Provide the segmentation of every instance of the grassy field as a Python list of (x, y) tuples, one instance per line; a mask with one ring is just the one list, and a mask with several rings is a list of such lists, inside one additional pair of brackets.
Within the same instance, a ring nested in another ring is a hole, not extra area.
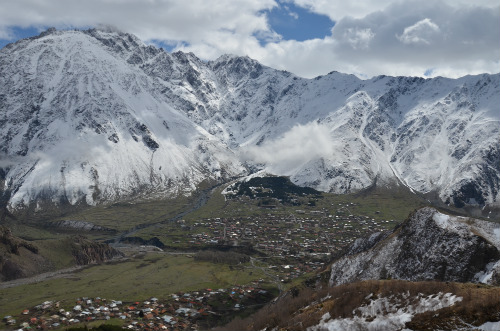
[(349, 204), (348, 210), (351, 214), (367, 216), (376, 220), (394, 220), (400, 222), (406, 219), (411, 212), (416, 209), (425, 206), (430, 205), (427, 201), (404, 189), (394, 190), (390, 190), (381, 188), (368, 192), (362, 192), (358, 194), (334, 195), (326, 195), (324, 199), (318, 200), (317, 207), (321, 208), (325, 208), (333, 212), (344, 208), (338, 204), (346, 205)]
[(49, 259), (53, 264), (55, 269), (59, 269), (71, 267), (75, 264), (75, 260), (71, 252), (71, 238), (66, 238), (62, 239), (52, 239), (34, 241), (39, 250), (39, 254)]
[(72, 219), (86, 221), (108, 228), (120, 231), (128, 230), (140, 224), (148, 224), (160, 222), (168, 219), (183, 211), (192, 201), (193, 197), (187, 197), (181, 196), (174, 199), (149, 201), (133, 203), (121, 203), (108, 206), (99, 206), (80, 211), (76, 213), (65, 215), (54, 220), (56, 221), (62, 219)]
[[(77, 297), (98, 297), (126, 301), (144, 300), (151, 297), (165, 298), (178, 291), (190, 291), (208, 288), (225, 288), (237, 284), (247, 284), (253, 281), (261, 279), (266, 280), (266, 276), (259, 268), (253, 268), (248, 264), (233, 266), (196, 261), (188, 255), (174, 255), (163, 253), (151, 252), (125, 261), (108, 263), (100, 265), (91, 266), (62, 278), (54, 279), (32, 284), (24, 285), (0, 290), (0, 316), (19, 314), (22, 310), (48, 300), (61, 301), (62, 306), (72, 307)], [(268, 287), (273, 287), (273, 283), (268, 283)]]

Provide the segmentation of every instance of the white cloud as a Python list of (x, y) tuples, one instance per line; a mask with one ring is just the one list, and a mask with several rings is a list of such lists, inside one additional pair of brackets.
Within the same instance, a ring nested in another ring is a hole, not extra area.
[(500, 6), (493, 10), (489, 7), (469, 6), (455, 7), (441, 1), (411, 2), (407, 1), (392, 4), (359, 18), (345, 17), (337, 21), (331, 35), (322, 39), (306, 41), (302, 43), (283, 41), (278, 44), (266, 46), (266, 53), (258, 59), (269, 65), (283, 67), (301, 75), (311, 76), (320, 75), (332, 70), (356, 74), (363, 78), (381, 74), (390, 75), (400, 75), (423, 76), (429, 68), (433, 68), (432, 76), (443, 75), (450, 77), (458, 77), (466, 74), (495, 73), (500, 71), (500, 48), (498, 42), (500, 38)]
[(290, 7), (286, 5), (284, 5), (283, 8), (287, 13), (290, 16), (295, 19), (298, 19), (299, 17), (298, 13), (291, 11)]
[(109, 24), (136, 35), (147, 42), (162, 41), (170, 45), (178, 45), (176, 49), (193, 52), (202, 59), (213, 59), (225, 53), (250, 56), (266, 65), (281, 69), (285, 69), (305, 77), (313, 77), (334, 70), (355, 74), (361, 77), (369, 77), (380, 74), (393, 75), (413, 75), (422, 76), (429, 68), (433, 68), (432, 75), (445, 74), (450, 77), (485, 72), (493, 73), (499, 72), (500, 8), (498, 0), (478, 0), (472, 5), (466, 0), (431, 0), (427, 1), (405, 0), (381, 0), (375, 1), (361, 0), (345, 1), (323, 0), (283, 0), (279, 3), (291, 2), (317, 13), (329, 16), (336, 23), (329, 36), (304, 41), (284, 40), (270, 27), (266, 12), (279, 4), (274, 0), (220, 0), (216, 1), (196, 0), (161, 0), (156, 1), (134, 0), (17, 0), (3, 2), (0, 14), (0, 38), (10, 37), (14, 26), (90, 27), (100, 24)]
[(395, 1), (393, 0), (379, 0), (375, 1), (363, 0), (338, 1), (326, 0), (292, 0), (295, 4), (305, 8), (307, 8), (316, 13), (326, 15), (334, 21), (336, 21), (348, 16), (359, 18), (385, 7)]
[(100, 24), (107, 24), (115, 26), (122, 30), (133, 33), (145, 40), (151, 39), (168, 40), (181, 40), (191, 44), (203, 42), (210, 44), (214, 32), (225, 33), (233, 39), (253, 39), (252, 35), (257, 32), (269, 30), (266, 17), (261, 11), (272, 8), (277, 5), (274, 0), (243, 0), (239, 1), (225, 0), (212, 1), (198, 0), (183, 1), (179, 0), (148, 1), (138, 0), (127, 0), (123, 1), (109, 0), (18, 0), (3, 2), (0, 14), (0, 30), (4, 30), (10, 26), (35, 26), (39, 25), (64, 27), (69, 26), (94, 26)]
[[(329, 16), (334, 22), (345, 17), (362, 18), (372, 13), (383, 10), (388, 6), (395, 3), (406, 3), (409, 1), (385, 0), (352, 0), (348, 1), (330, 0), (288, 0), (300, 6), (311, 9), (314, 12), (320, 14)], [(497, 0), (476, 0), (472, 2), (469, 0), (445, 0), (441, 1), (433, 0), (424, 1), (430, 4), (439, 2), (443, 2), (453, 6), (462, 7), (473, 6), (494, 8), (498, 6), (499, 4)]]
[(5, 27), (4, 28), (0, 28), (0, 39), (9, 40), (11, 40), (15, 38), (15, 36), (9, 28)]
[(267, 142), (260, 146), (253, 146), (246, 149), (241, 153), (243, 158), (267, 165), (267, 169), (271, 170), (275, 173), (280, 173), (284, 174), (290, 172), (313, 159), (330, 156), (335, 145), (332, 141), (328, 128), (313, 122), (305, 125), (297, 125), (292, 128), (281, 137), (275, 140)]
[(348, 28), (344, 33), (344, 37), (354, 50), (361, 49), (367, 49), (371, 40), (372, 40), (375, 35), (370, 28), (363, 29), (357, 28)]
[(419, 21), (413, 25), (405, 28), (403, 33), (401, 35), (397, 35), (397, 38), (402, 42), (406, 44), (431, 44), (431, 40), (440, 32), (439, 26), (431, 21), (430, 19), (426, 18)]

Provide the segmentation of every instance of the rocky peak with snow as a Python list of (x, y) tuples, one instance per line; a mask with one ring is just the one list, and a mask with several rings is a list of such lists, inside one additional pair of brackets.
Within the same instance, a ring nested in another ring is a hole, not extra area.
[(355, 242), (344, 256), (334, 262), (331, 268), (330, 285), (336, 285), (360, 280), (377, 279), (396, 279), (416, 281), (423, 280), (453, 281), (462, 282), (478, 282), (500, 285), (500, 224), (471, 218), (450, 216), (443, 214), (432, 208), (427, 207), (416, 211), (404, 222), (391, 232), (383, 234), (375, 234), (365, 239), (359, 239)]
[(328, 192), (345, 193), (369, 187), (376, 181), (378, 185), (404, 185), (415, 191), (434, 195), (444, 202), (458, 206), (500, 204), (500, 131), (498, 107), (500, 103), (500, 75), (467, 76), (459, 79), (378, 76), (368, 80), (336, 72), (313, 79), (306, 79), (264, 66), (248, 57), (225, 55), (214, 61), (202, 61), (193, 54), (180, 52), (171, 53), (144, 43), (132, 35), (111, 29), (92, 29), (85, 31), (58, 31), (51, 29), (37, 36), (6, 45), (0, 52), (0, 167), (3, 198), (11, 209), (31, 205), (41, 208), (40, 201), (95, 204), (131, 198), (164, 197), (192, 192), (203, 179), (222, 182), (231, 178), (248, 174), (248, 167), (276, 175), (289, 176), (294, 183)]
[(0, 138), (3, 143), (0, 148), (4, 183), (3, 191), (12, 207), (21, 207), (44, 201), (94, 204), (130, 198), (173, 195), (193, 191), (202, 180), (224, 181), (231, 177), (245, 174), (245, 170), (230, 149), (189, 118), (169, 101), (168, 94), (162, 92), (167, 86), (144, 71), (141, 66), (159, 56), (176, 57), (145, 45), (136, 38), (124, 33), (90, 30), (86, 31), (49, 31), (34, 39), (23, 40), (5, 47), (0, 53)]

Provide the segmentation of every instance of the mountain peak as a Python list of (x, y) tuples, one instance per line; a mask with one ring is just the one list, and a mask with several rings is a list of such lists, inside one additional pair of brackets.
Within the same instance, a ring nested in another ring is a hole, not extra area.
[[(305, 79), (267, 67), (246, 56), (224, 55), (213, 61), (204, 62), (191, 53), (176, 52), (171, 54), (145, 44), (134, 36), (110, 27), (82, 31), (66, 31), (48, 30), (37, 38), (23, 40), (0, 51), (0, 144), (3, 193), (11, 207), (35, 204), (40, 200), (94, 204), (147, 195), (168, 196), (190, 192), (205, 178), (220, 181), (249, 173), (242, 164), (249, 163), (252, 169), (289, 177), (296, 184), (336, 193), (353, 192), (370, 186), (374, 183), (397, 183), (459, 207), (469, 204), (479, 208), (500, 202), (500, 145), (497, 107), (500, 102), (499, 75), (470, 76), (459, 79), (423, 79), (407, 77), (380, 77), (370, 80), (362, 80), (350, 75), (334, 73), (315, 79)], [(83, 144), (89, 148), (76, 148)]]

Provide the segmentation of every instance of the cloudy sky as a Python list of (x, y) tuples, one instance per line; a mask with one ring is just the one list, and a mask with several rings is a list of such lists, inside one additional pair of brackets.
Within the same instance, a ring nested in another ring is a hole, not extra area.
[(410, 75), (431, 77), (438, 76), (456, 77), (471, 74), (500, 72), (500, 0), (420, 0), (416, 1), (370, 0), (127, 0), (0, 0), (0, 46), (24, 37), (34, 35), (51, 26), (61, 29), (95, 27), (102, 24), (114, 26), (123, 31), (135, 34), (147, 43), (152, 43), (172, 51), (176, 50), (189, 51), (204, 59), (214, 59), (225, 53), (247, 55), (271, 67), (287, 70), (304, 77), (314, 77), (334, 70), (367, 78), (377, 75)]

